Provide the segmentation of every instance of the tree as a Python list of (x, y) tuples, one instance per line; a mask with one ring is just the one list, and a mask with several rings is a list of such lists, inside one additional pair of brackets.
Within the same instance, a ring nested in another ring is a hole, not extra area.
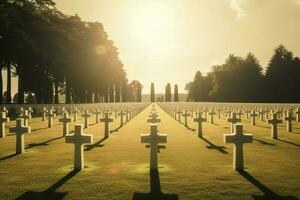
[(155, 92), (154, 83), (151, 83), (151, 102), (155, 102)]
[[(60, 94), (65, 94), (66, 103), (76, 102), (78, 103), (93, 102), (97, 99), (113, 100), (113, 93), (120, 102), (120, 94), (125, 95), (122, 99), (127, 100), (127, 86), (128, 82), (126, 73), (120, 60), (118, 50), (112, 41), (110, 40), (101, 23), (84, 21), (78, 16), (69, 16), (62, 13), (56, 8), (54, 0), (2, 0), (0, 6), (0, 69), (15, 67), (18, 78), (18, 103), (24, 103), (24, 93), (33, 93), (38, 103), (58, 103), (58, 98)], [(8, 90), (7, 100), (9, 103), (10, 93), (10, 76), (8, 72)], [(2, 83), (2, 77), (0, 74), (0, 86)], [(124, 92), (119, 90), (124, 89)]]
[(178, 102), (179, 100), (178, 87), (177, 83), (176, 85), (175, 83), (174, 90), (174, 102)]
[(170, 83), (168, 83), (165, 89), (165, 101), (167, 102), (171, 102), (171, 88)]
[(299, 96), (294, 94), (300, 89), (298, 82), (300, 75), (300, 68), (299, 63), (297, 58), (294, 58), (293, 53), (287, 50), (283, 45), (279, 45), (274, 51), (268, 66), (266, 70), (266, 79), (268, 91), (269, 91), (268, 96), (269, 96), (268, 100), (271, 102), (299, 102), (300, 100)]

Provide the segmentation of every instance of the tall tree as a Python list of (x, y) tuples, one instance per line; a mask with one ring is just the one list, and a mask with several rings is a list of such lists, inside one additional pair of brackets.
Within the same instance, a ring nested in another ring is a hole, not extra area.
[(174, 102), (178, 102), (179, 100), (178, 87), (177, 83), (176, 85), (175, 83), (174, 90)]
[(155, 92), (154, 83), (151, 83), (151, 96), (150, 94), (151, 98), (151, 102), (155, 102)]
[(171, 94), (171, 87), (169, 82), (166, 86), (165, 91), (165, 101), (167, 102), (171, 102), (171, 97), (172, 99)]

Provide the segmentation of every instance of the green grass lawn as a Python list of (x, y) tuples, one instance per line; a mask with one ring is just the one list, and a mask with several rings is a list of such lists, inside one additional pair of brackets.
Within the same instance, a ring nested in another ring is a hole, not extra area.
[[(93, 200), (162, 199), (196, 200), (209, 199), (223, 200), (260, 199), (270, 200), (277, 199), (300, 199), (300, 124), (296, 124), (293, 133), (287, 133), (284, 126), (279, 128), (279, 140), (270, 139), (270, 127), (264, 123), (259, 122), (257, 126), (250, 126), (250, 120), (242, 119), (245, 131), (254, 135), (253, 143), (244, 145), (245, 172), (241, 173), (232, 170), (232, 144), (223, 144), (223, 134), (230, 132), (229, 125), (224, 118), (215, 120), (215, 125), (204, 123), (203, 135), (205, 139), (198, 138), (193, 130), (196, 124), (189, 119), (189, 130), (160, 109), (158, 111), (162, 121), (159, 125), (159, 132), (168, 134), (168, 141), (165, 148), (161, 148), (158, 156), (159, 162), (159, 174), (153, 173), (149, 175), (149, 159), (150, 151), (140, 141), (140, 133), (149, 133), (149, 125), (145, 122), (151, 107), (147, 109), (138, 115), (119, 130), (111, 133), (110, 138), (103, 140), (103, 123), (95, 124), (94, 116), (90, 121), (91, 126), (83, 131), (94, 135), (94, 144), (85, 148), (85, 170), (78, 172), (73, 172), (73, 145), (65, 143), (62, 134), (62, 125), (55, 120), (53, 128), (47, 129), (47, 122), (41, 122), (40, 118), (32, 119), (29, 123), (32, 127), (33, 132), (25, 135), (26, 153), (22, 155), (15, 155), (15, 135), (10, 135), (0, 140), (0, 200), (13, 199), (74, 199)], [(119, 118), (112, 125), (111, 129), (117, 129), (119, 125)], [(74, 124), (70, 124), (70, 130), (74, 130)]]

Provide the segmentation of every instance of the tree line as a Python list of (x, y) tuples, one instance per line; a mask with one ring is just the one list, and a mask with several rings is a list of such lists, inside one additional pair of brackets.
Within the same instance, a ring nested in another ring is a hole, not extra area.
[(233, 55), (230, 55), (222, 65), (213, 66), (212, 71), (204, 75), (199, 71), (196, 72), (194, 80), (186, 84), (185, 89), (188, 94), (187, 101), (206, 101), (229, 102), (288, 102), (300, 102), (300, 86), (299, 82), (300, 78), (300, 59), (294, 56), (292, 52), (286, 49), (283, 45), (279, 45), (274, 51), (267, 67), (263, 69), (258, 60), (254, 55), (250, 53), (244, 58)]
[[(141, 101), (142, 86), (139, 81), (135, 80), (128, 84), (127, 76), (124, 67), (119, 57), (118, 49), (105, 31), (101, 23), (84, 21), (77, 15), (69, 16), (64, 14), (57, 9), (53, 0), (1, 0), (0, 5), (0, 70), (7, 70), (7, 88), (3, 96), (3, 80), (2, 73), (0, 73), (0, 102), (11, 103), (11, 102), (22, 103), (32, 101), (33, 97), (37, 103), (59, 103), (59, 95), (65, 95), (65, 103), (119, 102), (136, 101)], [(11, 92), (11, 79), (14, 75), (18, 77), (18, 91), (13, 99)]]

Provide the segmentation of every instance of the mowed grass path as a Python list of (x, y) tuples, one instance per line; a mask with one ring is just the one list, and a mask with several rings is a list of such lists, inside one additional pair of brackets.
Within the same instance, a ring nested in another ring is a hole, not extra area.
[[(62, 126), (56, 120), (53, 128), (47, 129), (47, 122), (41, 122), (40, 118), (31, 120), (32, 133), (25, 135), (26, 154), (15, 156), (15, 136), (12, 135), (0, 140), (0, 200), (13, 199), (90, 199), (105, 200), (114, 199), (119, 200), (136, 199), (144, 199), (136, 197), (149, 197), (150, 187), (149, 162), (149, 149), (140, 143), (140, 133), (149, 133), (149, 126), (146, 122), (150, 107), (145, 110), (139, 114), (122, 128), (111, 134), (109, 139), (103, 141), (103, 123), (95, 124), (84, 130), (84, 133), (92, 133), (94, 137), (94, 144), (85, 148), (85, 159), (86, 169), (78, 173), (72, 172), (73, 166), (73, 145), (65, 143), (62, 137)], [(165, 148), (161, 148), (158, 156), (159, 162), (159, 179), (163, 198), (172, 199), (190, 200), (213, 199), (295, 199), (300, 198), (300, 124), (296, 126), (293, 134), (286, 133), (285, 127), (280, 127), (279, 132), (280, 140), (270, 140), (270, 130), (265, 123), (260, 123), (254, 127), (250, 125), (250, 120), (243, 119), (245, 132), (254, 134), (254, 143), (244, 145), (245, 173), (238, 173), (232, 169), (232, 145), (223, 144), (223, 134), (230, 132), (229, 125), (224, 118), (215, 120), (215, 125), (204, 123), (203, 135), (205, 139), (198, 138), (193, 130), (196, 124), (189, 119), (189, 129), (180, 124), (159, 108), (158, 111), (162, 121), (159, 125), (159, 132), (168, 134), (168, 141)], [(116, 119), (111, 128), (113, 130), (119, 127), (119, 119)], [(95, 122), (94, 116), (90, 121), (91, 125)], [(74, 127), (72, 123), (69, 127), (72, 131)]]

